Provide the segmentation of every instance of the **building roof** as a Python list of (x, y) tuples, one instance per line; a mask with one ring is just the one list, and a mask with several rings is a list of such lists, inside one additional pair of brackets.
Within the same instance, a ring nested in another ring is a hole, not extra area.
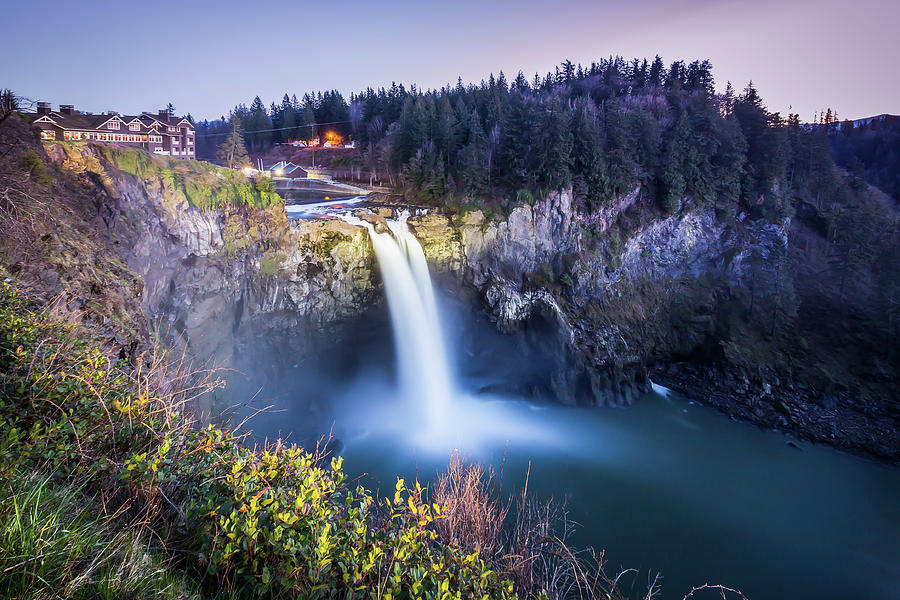
[(77, 113), (67, 114), (56, 112), (52, 112), (44, 115), (36, 115), (38, 121), (41, 118), (46, 117), (52, 120), (56, 124), (64, 129), (95, 129), (117, 115), (100, 115)]
[(280, 161), (269, 167), (267, 170), (271, 171), (282, 170), (284, 176), (303, 173), (304, 174), (308, 172), (305, 168), (286, 161)]
[[(193, 129), (189, 121), (181, 117), (164, 118), (144, 112), (140, 115), (122, 115), (111, 113), (106, 114), (74, 113), (70, 114), (53, 111), (47, 114), (30, 113), (34, 120), (40, 124), (41, 119), (46, 118), (56, 125), (67, 130), (100, 130), (109, 120), (118, 120), (127, 125), (135, 120), (140, 121), (145, 129), (149, 130), (150, 126), (155, 123), (170, 127), (180, 126), (183, 122)], [(163, 135), (169, 135), (163, 130), (156, 133)]]
[(182, 124), (182, 122), (193, 128), (193, 125), (186, 118), (174, 116), (154, 114), (149, 112), (145, 112), (140, 115), (141, 118), (148, 118), (168, 126), (178, 126)]

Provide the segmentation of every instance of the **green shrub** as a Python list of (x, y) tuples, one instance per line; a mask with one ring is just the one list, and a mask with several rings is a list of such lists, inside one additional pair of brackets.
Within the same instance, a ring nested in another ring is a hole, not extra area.
[(282, 254), (277, 254), (273, 256), (268, 253), (260, 258), (260, 273), (265, 276), (268, 277), (274, 276), (280, 268), (286, 257)]
[[(511, 598), (513, 587), (477, 555), (440, 542), (434, 525), (444, 509), (425, 500), (421, 486), (398, 480), (393, 498), (378, 501), (364, 488), (347, 485), (340, 458), (326, 464), (321, 457), (294, 446), (250, 450), (234, 435), (217, 428), (191, 429), (173, 401), (154, 396), (141, 380), (133, 380), (69, 325), (43, 317), (6, 283), (0, 283), (0, 449), (4, 474), (14, 477), (15, 470), (47, 470), (57, 481), (63, 476), (94, 486), (124, 485), (133, 497), (157, 500), (155, 511), (167, 511), (172, 528), (181, 532), (181, 554), (190, 557), (188, 569), (231, 590), (251, 597), (358, 598)], [(53, 531), (12, 532), (9, 539), (46, 539), (41, 548), (74, 548), (89, 558), (98, 526), (81, 513), (49, 508), (29, 521), (51, 523)], [(69, 585), (78, 569), (51, 566), (55, 579), (38, 572), (27, 581), (47, 580), (49, 586)], [(62, 522), (79, 524), (69, 540), (52, 537), (67, 534)], [(70, 556), (61, 565), (83, 564)]]
[(32, 175), (40, 176), (45, 174), (46, 170), (46, 166), (38, 154), (33, 150), (29, 150), (22, 153), (19, 157), (19, 162), (22, 169)]
[(42, 184), (48, 184), (54, 180), (47, 173), (47, 167), (39, 155), (33, 150), (29, 150), (19, 154), (19, 164), (22, 169)]

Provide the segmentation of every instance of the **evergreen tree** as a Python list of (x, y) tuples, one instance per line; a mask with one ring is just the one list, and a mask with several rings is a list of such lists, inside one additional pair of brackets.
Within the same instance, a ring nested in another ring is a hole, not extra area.
[(286, 140), (293, 140), (297, 139), (298, 133), (294, 112), (293, 104), (286, 93), (284, 94), (280, 110), (280, 127), (282, 128), (281, 135), (281, 139)]
[(662, 85), (664, 72), (664, 65), (660, 56), (657, 54), (650, 68), (648, 76), (648, 85), (658, 87)]
[(677, 121), (669, 139), (666, 149), (665, 164), (662, 175), (663, 207), (667, 212), (675, 212), (681, 206), (681, 202), (687, 190), (687, 180), (685, 171), (690, 159), (690, 140), (691, 132), (687, 116), (683, 113)]
[(635, 158), (635, 141), (626, 123), (626, 115), (620, 104), (616, 101), (608, 101), (605, 106), (603, 112), (606, 143), (606, 154), (609, 162), (608, 169), (610, 180), (610, 190), (616, 196), (620, 196), (629, 192), (637, 179), (637, 164)]
[(450, 190), (451, 185), (446, 176), (443, 159), (432, 143), (428, 142), (421, 147), (404, 167), (400, 175), (400, 181), (404, 188), (407, 196), (416, 200), (434, 204), (438, 203), (446, 197)]
[(573, 140), (572, 167), (576, 195), (583, 199), (590, 208), (596, 208), (609, 197), (609, 181), (603, 147), (602, 133), (596, 111), (592, 102), (580, 101), (575, 108), (572, 123)]
[(522, 93), (525, 93), (529, 91), (529, 84), (522, 71), (520, 70), (517, 75), (513, 83), (513, 89), (517, 90)]
[(541, 185), (550, 190), (559, 190), (569, 187), (572, 181), (570, 168), (573, 140), (568, 115), (558, 98), (553, 98), (548, 104), (542, 107), (543, 118), (538, 130), (539, 138), (536, 148), (536, 164), (534, 170), (538, 175)]
[(311, 141), (319, 136), (319, 132), (315, 115), (315, 111), (312, 102), (308, 100), (303, 108), (300, 123), (301, 123), (300, 134), (301, 138), (307, 141)]
[(460, 152), (460, 175), (459, 179), (465, 193), (470, 196), (480, 197), (488, 193), (488, 186), (489, 162), (487, 140), (476, 111), (472, 110), (469, 115), (468, 122), (467, 142)]
[(450, 105), (447, 95), (442, 95), (436, 111), (437, 112), (433, 128), (433, 138), (437, 150), (444, 158), (446, 167), (449, 170), (455, 162), (458, 145), (458, 140), (456, 136), (456, 131), (457, 127), (455, 115)]
[(748, 145), (748, 163), (751, 165), (749, 186), (745, 186), (745, 203), (750, 207), (759, 206), (758, 198), (768, 199), (767, 206), (780, 212), (779, 207), (774, 205), (773, 189), (777, 182), (785, 178), (789, 148), (786, 132), (783, 128), (780, 116), (776, 113), (768, 113), (751, 81), (742, 94), (735, 100), (733, 113), (741, 128)]
[(246, 137), (252, 152), (261, 152), (268, 148), (271, 142), (272, 136), (272, 122), (260, 98), (257, 95), (251, 105), (247, 119), (247, 132)]
[(720, 110), (722, 115), (725, 116), (731, 115), (733, 112), (735, 100), (735, 95), (734, 90), (730, 81), (728, 81), (726, 85), (726, 90), (720, 101)]
[(567, 85), (573, 81), (575, 77), (575, 67), (571, 60), (566, 59), (561, 65), (561, 70), (558, 66), (558, 82)]
[(219, 147), (217, 153), (217, 159), (225, 166), (229, 168), (236, 168), (249, 167), (251, 163), (248, 154), (243, 137), (241, 120), (239, 116), (232, 114), (230, 121), (230, 131), (228, 135)]
[(511, 94), (506, 115), (500, 127), (499, 156), (500, 178), (510, 191), (516, 191), (520, 189), (529, 187), (534, 181), (532, 168), (534, 161), (532, 149), (535, 134), (534, 127), (535, 123), (530, 107), (521, 93), (516, 91)]
[(838, 291), (844, 299), (853, 291), (862, 287), (870, 276), (870, 267), (874, 260), (879, 232), (885, 229), (882, 216), (873, 209), (872, 203), (865, 202), (862, 196), (843, 186), (835, 194), (834, 207), (838, 211), (831, 228), (831, 254), (829, 262), (838, 284)]

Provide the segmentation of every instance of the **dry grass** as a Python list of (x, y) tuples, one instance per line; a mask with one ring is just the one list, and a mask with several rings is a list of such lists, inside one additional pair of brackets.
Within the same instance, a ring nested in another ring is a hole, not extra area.
[(511, 581), (520, 598), (546, 596), (549, 600), (603, 598), (609, 600), (624, 600), (628, 598), (652, 600), (659, 595), (661, 576), (652, 573), (644, 585), (639, 580), (640, 572), (633, 569), (620, 570), (614, 577), (606, 575), (603, 554), (592, 549), (573, 550), (568, 543), (577, 526), (571, 518), (565, 503), (553, 499), (541, 500), (529, 495), (530, 466), (523, 488), (515, 497), (503, 499), (499, 474), (491, 467), (467, 460), (458, 453), (451, 454), (446, 472), (440, 475), (432, 489), (433, 500), (444, 508), (444, 517), (436, 522), (437, 529), (443, 543), (457, 545), (467, 552), (478, 552), (482, 558), (493, 563), (503, 576)]
[(496, 475), (492, 467), (485, 468), (482, 464), (465, 461), (458, 453), (451, 454), (447, 471), (439, 477), (433, 488), (434, 501), (445, 508), (445, 517), (437, 522), (438, 531), (444, 543), (457, 545), (468, 552), (478, 552), (483, 559), (492, 561), (503, 554), (504, 549), (501, 540), (501, 534), (509, 506), (502, 503)]

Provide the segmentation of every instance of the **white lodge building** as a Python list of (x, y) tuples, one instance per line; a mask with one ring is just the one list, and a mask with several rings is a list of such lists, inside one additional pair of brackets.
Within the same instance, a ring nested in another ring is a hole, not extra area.
[(41, 139), (46, 140), (79, 141), (86, 140), (114, 143), (142, 148), (152, 153), (191, 159), (195, 159), (195, 128), (186, 118), (170, 116), (167, 111), (161, 110), (156, 114), (145, 112), (137, 116), (126, 116), (113, 113), (105, 114), (94, 114), (75, 111), (73, 105), (61, 105), (58, 112), (52, 111), (49, 102), (39, 102), (33, 123), (41, 128)]

